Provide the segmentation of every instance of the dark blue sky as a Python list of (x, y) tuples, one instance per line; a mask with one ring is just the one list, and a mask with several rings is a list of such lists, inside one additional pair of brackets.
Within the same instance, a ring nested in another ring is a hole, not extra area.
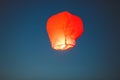
[[(117, 3), (112, 1), (111, 2), (106, 0), (94, 1), (93, 2), (89, 0), (88, 1), (80, 0), (41, 0), (35, 1), (37, 0), (21, 1), (23, 0), (17, 1), (9, 1), (0, 1), (0, 34), (1, 38), (0, 43), (0, 80), (10, 80), (19, 79), (24, 80), (22, 79), (33, 80), (115, 80), (120, 78), (120, 74), (119, 68), (120, 64), (119, 53), (120, 53), (119, 48), (119, 27), (118, 23), (119, 15), (119, 7)], [(52, 15), (65, 10), (69, 11), (72, 13), (81, 17), (83, 21), (85, 30), (83, 34), (77, 41), (77, 45), (72, 49), (68, 51), (56, 51), (52, 49), (50, 44), (46, 30), (46, 25), (47, 19)]]

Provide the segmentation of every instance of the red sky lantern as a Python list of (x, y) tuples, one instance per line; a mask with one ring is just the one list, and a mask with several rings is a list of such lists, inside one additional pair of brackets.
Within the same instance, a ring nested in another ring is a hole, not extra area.
[(72, 14), (71, 13), (67, 11), (63, 11), (63, 12), (58, 13), (54, 15), (49, 18), (46, 25), (47, 31), (50, 41), (52, 48), (56, 50), (66, 50), (72, 48), (76, 45), (76, 40), (81, 36), (84, 31), (83, 27), (83, 23), (80, 17), (77, 16)]

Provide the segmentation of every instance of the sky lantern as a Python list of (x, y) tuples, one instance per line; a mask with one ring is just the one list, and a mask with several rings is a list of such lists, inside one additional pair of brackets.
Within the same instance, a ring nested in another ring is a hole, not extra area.
[(73, 48), (76, 44), (76, 40), (81, 36), (84, 31), (83, 27), (83, 23), (81, 18), (67, 11), (63, 11), (63, 12), (58, 13), (51, 16), (48, 20), (46, 26), (47, 31), (50, 42), (53, 49), (58, 50), (65, 50)]

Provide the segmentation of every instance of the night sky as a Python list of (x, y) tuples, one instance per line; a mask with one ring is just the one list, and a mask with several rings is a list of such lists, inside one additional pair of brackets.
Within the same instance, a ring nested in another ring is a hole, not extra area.
[[(119, 52), (120, 54), (119, 31), (119, 24), (118, 20), (120, 21), (119, 3), (114, 1), (106, 0), (90, 1), (92, 0), (27, 0), (18, 0), (14, 1), (10, 0), (4, 0), (0, 2), (0, 80), (120, 80), (120, 57)], [(77, 40), (76, 45), (73, 49), (66, 51), (57, 51), (52, 49), (50, 43), (46, 30), (46, 23), (48, 18), (52, 15), (62, 11), (68, 11), (82, 18), (84, 26), (84, 32), (82, 36)]]

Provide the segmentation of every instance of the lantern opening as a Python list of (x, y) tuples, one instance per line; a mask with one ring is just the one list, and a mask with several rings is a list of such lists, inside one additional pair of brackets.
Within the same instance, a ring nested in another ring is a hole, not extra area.
[(52, 44), (52, 48), (58, 50), (66, 50), (71, 48), (75, 46), (76, 43), (74, 39), (64, 36), (60, 37), (59, 36), (59, 40), (57, 40), (53, 43)]

